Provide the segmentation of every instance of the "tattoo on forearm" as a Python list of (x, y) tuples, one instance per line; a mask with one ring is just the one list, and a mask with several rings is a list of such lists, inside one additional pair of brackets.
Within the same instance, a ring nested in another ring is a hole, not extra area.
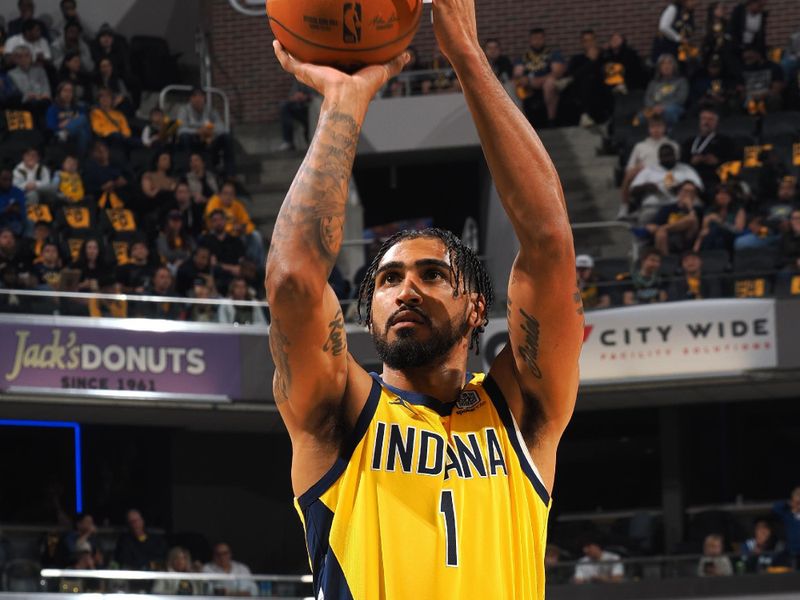
[(272, 355), (275, 366), (274, 383), (275, 398), (276, 404), (281, 404), (288, 401), (291, 385), (291, 372), (288, 354), (289, 341), (285, 334), (281, 331), (279, 323), (277, 319), (273, 319), (270, 329), (269, 341)]
[(322, 349), (324, 353), (331, 352), (336, 357), (340, 356), (346, 348), (346, 341), (344, 329), (345, 325), (341, 308), (333, 319), (329, 324), (330, 332), (328, 338)]
[(528, 314), (522, 309), (518, 310), (523, 319), (521, 327), (525, 334), (525, 340), (519, 349), (520, 356), (524, 361), (532, 375), (538, 379), (542, 379), (542, 373), (539, 367), (538, 363), (540, 328), (538, 320), (534, 317)]
[(580, 290), (578, 289), (573, 296), (573, 299), (576, 305), (577, 315), (584, 315), (584, 309), (582, 300), (582, 296)]

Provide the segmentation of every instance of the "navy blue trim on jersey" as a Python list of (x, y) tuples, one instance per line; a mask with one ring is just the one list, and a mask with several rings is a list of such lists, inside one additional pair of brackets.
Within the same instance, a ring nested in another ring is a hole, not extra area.
[(378, 374), (374, 373), (370, 373), (374, 380), (382, 386), (403, 400), (411, 404), (424, 406), (436, 412), (441, 416), (450, 416), (453, 408), (456, 402), (445, 403), (433, 397), (421, 393), (402, 390), (384, 382)]
[(549, 494), (544, 485), (534, 471), (520, 443), (517, 433), (512, 414), (503, 394), (496, 382), (487, 374), (483, 382), (484, 389), (491, 400), (506, 429), (506, 432), (511, 444), (515, 451), (523, 471), (529, 479), (535, 490), (546, 506), (549, 505), (550, 498)]
[(330, 547), (330, 534), (334, 513), (321, 502), (316, 502), (303, 511), (306, 530), (306, 537), (307, 547), (311, 561), (313, 576), (314, 597), (319, 598), (321, 589), (326, 600), (354, 600), (342, 569), (333, 551)]
[(381, 385), (374, 380), (366, 403), (360, 414), (353, 430), (343, 443), (339, 456), (334, 464), (322, 478), (297, 499), (298, 503), (303, 510), (318, 500), (320, 496), (332, 486), (344, 472), (354, 451), (366, 433), (377, 409), (381, 393)]

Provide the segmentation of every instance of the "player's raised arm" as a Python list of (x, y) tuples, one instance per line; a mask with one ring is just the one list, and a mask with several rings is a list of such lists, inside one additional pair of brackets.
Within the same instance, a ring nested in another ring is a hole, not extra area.
[(325, 408), (342, 401), (347, 383), (348, 359), (343, 316), (338, 300), (327, 282), (341, 248), (348, 185), (361, 127), (370, 101), (380, 87), (401, 69), (406, 59), (405, 55), (386, 65), (368, 67), (351, 76), (331, 68), (301, 63), (290, 56), (275, 42), (276, 54), (283, 68), (324, 96), (318, 127), (308, 152), (290, 188), (278, 215), (267, 262), (265, 283), (271, 312), (270, 347), (276, 368), (273, 386), (275, 400), (293, 438), (301, 431), (315, 436), (326, 424), (321, 416)]
[(524, 116), (513, 103), (488, 64), (477, 39), (474, 0), (434, 0), (434, 24), (439, 45), (452, 64), (458, 76), (478, 131), (487, 161), (504, 207), (519, 239), (521, 249), (510, 276), (508, 316), (511, 344), (499, 356), (491, 371), (506, 396), (546, 484), (552, 485), (556, 446), (573, 411), (578, 382), (578, 359), (582, 342), (583, 313), (576, 287), (573, 241), (563, 193), (555, 167), (540, 140)]

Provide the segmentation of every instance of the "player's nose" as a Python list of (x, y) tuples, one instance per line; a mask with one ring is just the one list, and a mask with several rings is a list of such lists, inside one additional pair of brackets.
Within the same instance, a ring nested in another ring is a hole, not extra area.
[(396, 299), (396, 303), (401, 306), (404, 305), (417, 305), (421, 304), (422, 300), (421, 294), (412, 279), (408, 277), (406, 277), (401, 285)]

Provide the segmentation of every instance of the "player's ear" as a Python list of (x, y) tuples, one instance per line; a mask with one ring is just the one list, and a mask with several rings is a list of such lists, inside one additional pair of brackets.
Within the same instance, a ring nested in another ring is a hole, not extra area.
[(472, 293), (470, 301), (471, 305), (470, 309), (469, 322), (470, 327), (475, 328), (482, 327), (486, 321), (488, 316), (486, 313), (486, 304), (484, 296), (480, 294)]

